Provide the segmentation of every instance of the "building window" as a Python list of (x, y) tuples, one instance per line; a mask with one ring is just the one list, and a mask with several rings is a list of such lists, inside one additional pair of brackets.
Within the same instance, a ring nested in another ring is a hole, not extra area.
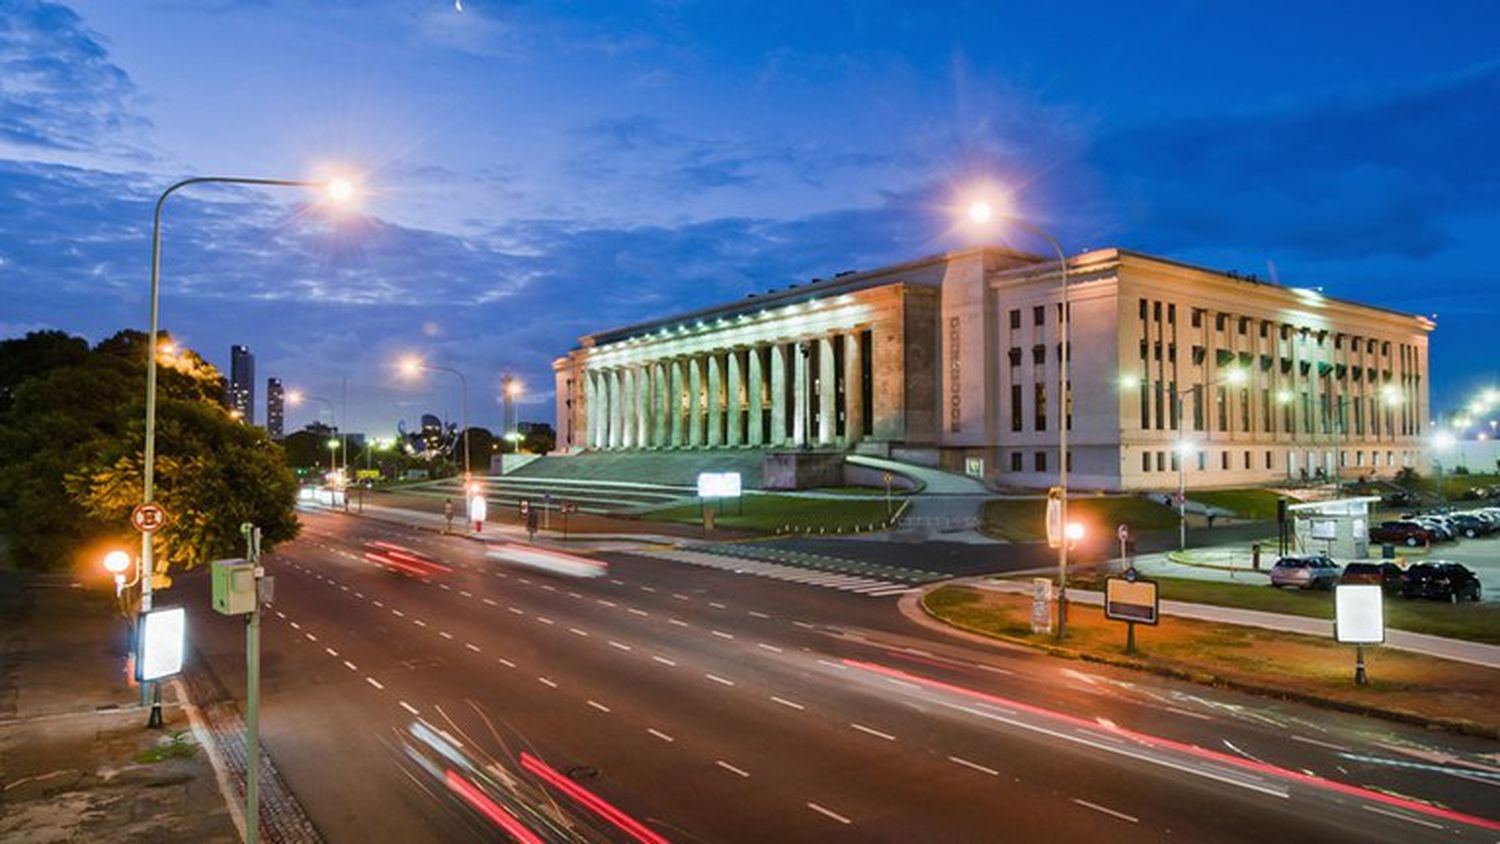
[(1262, 412), (1261, 427), (1262, 432), (1267, 433), (1273, 433), (1272, 420), (1272, 413), (1270, 393), (1269, 389), (1263, 388), (1260, 392), (1260, 399)]
[(1010, 455), (1010, 467), (1012, 471), (1019, 472), (1023, 470), (1023, 454), (1019, 451), (1013, 451)]
[(1009, 311), (1009, 325), (1012, 330), (1018, 330), (1021, 326), (1021, 311), (1018, 309), (1013, 309)]
[(1169, 453), (1169, 467), (1174, 472), (1179, 470), (1180, 460), (1180, 456), (1175, 449)]
[(1138, 299), (1138, 315), (1141, 320), (1146, 320), (1148, 315), (1148, 301), (1144, 298)]
[(1266, 321), (1261, 321), (1259, 328), (1259, 336), (1263, 339), (1268, 338), (1269, 333), (1270, 323)]
[(1035, 306), (1033, 309), (1033, 322), (1034, 326), (1043, 326), (1045, 323), (1045, 306)]
[(1229, 470), (1229, 453), (1228, 450), (1221, 452), (1221, 470)]
[(1034, 430), (1043, 431), (1047, 430), (1047, 408), (1046, 385), (1042, 383), (1035, 383), (1034, 388)]
[(1023, 430), (1022, 386), (1019, 384), (1012, 384), (1010, 389), (1011, 409), (1011, 430), (1018, 432)]
[(1197, 468), (1200, 472), (1206, 470), (1206, 450), (1201, 449), (1196, 452), (1197, 458)]
[(1153, 318), (1155, 322), (1160, 322), (1162, 318), (1162, 304), (1159, 300), (1153, 303)]
[(1246, 450), (1243, 454), (1243, 468), (1247, 470), (1251, 469), (1251, 452)]
[(1228, 432), (1227, 399), (1226, 388), (1217, 386), (1215, 395), (1217, 412), (1217, 430), (1224, 432)]
[(1143, 379), (1140, 384), (1139, 388), (1140, 394), (1140, 419), (1141, 429), (1145, 430), (1150, 428), (1150, 389), (1149, 382)]
[(1013, 367), (1019, 366), (1022, 361), (1022, 350), (1019, 346), (1009, 348), (1008, 356), (1010, 365)]
[(1246, 336), (1248, 331), (1249, 319), (1245, 317), (1241, 317), (1238, 322), (1238, 334), (1241, 336)]
[(1271, 470), (1273, 467), (1273, 451), (1267, 450), (1264, 455), (1264, 466), (1266, 470)]
[(1193, 426), (1195, 431), (1203, 431), (1205, 426), (1204, 399), (1204, 394), (1203, 385), (1199, 384), (1192, 387), (1192, 392), (1194, 408), (1193, 417)]
[(1043, 472), (1047, 471), (1047, 455), (1045, 451), (1038, 451), (1034, 453), (1034, 470), (1038, 472)]
[(1176, 307), (1174, 303), (1169, 303), (1167, 307), (1167, 322), (1174, 325), (1176, 321)]
[(1248, 388), (1242, 388), (1239, 392), (1241, 427), (1242, 431), (1247, 432), (1251, 431), (1250, 418), (1250, 392)]
[(1043, 365), (1045, 361), (1045, 344), (1037, 344), (1032, 347), (1033, 357), (1033, 363), (1036, 365)]
[(1225, 330), (1227, 323), (1227, 315), (1223, 313), (1218, 313), (1215, 317), (1215, 330), (1221, 332)]
[(1190, 321), (1193, 328), (1201, 328), (1202, 326), (1203, 310), (1199, 308), (1192, 308)]
[(1156, 451), (1156, 467), (1157, 471), (1165, 471), (1165, 452), (1161, 451)]
[(1151, 453), (1148, 451), (1142, 451), (1142, 472), (1150, 472), (1152, 469)]

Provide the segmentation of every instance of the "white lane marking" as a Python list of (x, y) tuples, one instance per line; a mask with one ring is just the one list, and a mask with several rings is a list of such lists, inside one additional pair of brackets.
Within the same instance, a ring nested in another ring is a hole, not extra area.
[(1077, 798), (1071, 798), (1071, 802), (1089, 809), (1132, 823), (1139, 823), (1139, 818), (1088, 801)]
[(524, 584), (531, 585), (531, 581), (524, 577), (519, 577), (518, 580)]
[(413, 623), (421, 627), (427, 627), (427, 623), (423, 620), (419, 619), (413, 619)]
[(735, 686), (734, 682), (725, 678), (709, 673), (705, 673), (705, 677), (710, 680), (726, 686)]
[(688, 623), (679, 619), (669, 617), (668, 622), (673, 625), (682, 627), (686, 627), (690, 626)]
[(895, 741), (895, 736), (857, 723), (851, 722), (849, 726), (864, 733), (890, 741)]
[(670, 743), (675, 741), (671, 736), (653, 728), (648, 728), (647, 732), (656, 737), (666, 742)]
[(618, 642), (613, 640), (609, 640), (608, 644), (612, 647), (625, 651), (630, 651), (633, 649), (630, 645)]
[(383, 690), (384, 686), (379, 682), (372, 677), (367, 676), (365, 681), (374, 687), (379, 690)]
[(406, 702), (404, 701), (398, 701), (399, 705), (408, 712), (413, 715), (420, 715), (419, 711)]
[(842, 824), (847, 825), (853, 823), (850, 819), (839, 814), (816, 803), (808, 802), (805, 804), (811, 809)]
[(524, 615), (524, 611), (517, 607), (513, 606), (508, 606), (507, 609), (511, 613), (519, 615)]
[(804, 621), (797, 620), (793, 620), (793, 625), (807, 629), (815, 629), (815, 625)]
[(822, 665), (840, 670), (848, 670), (848, 667), (842, 664), (823, 659), (818, 659), (817, 662)]
[(439, 631), (440, 636), (446, 639), (451, 640), (454, 638), (452, 634), (446, 631)]
[(764, 619), (768, 619), (771, 617), (766, 613), (754, 610), (751, 610), (747, 613), (753, 617)]
[(749, 773), (740, 768), (722, 760), (716, 760), (716, 765), (737, 775), (743, 778), (749, 778)]
[(710, 631), (714, 636), (731, 640), (735, 638), (734, 635), (723, 631), (715, 630)]
[(540, 676), (536, 679), (541, 683), (551, 688), (558, 689), (558, 684), (546, 677)]
[(330, 656), (335, 658), (339, 656), (338, 652), (334, 649), (330, 647), (325, 647), (325, 652)]
[(726, 609), (726, 606), (722, 603), (711, 601), (707, 603), (710, 607), (718, 609)]
[(1379, 807), (1368, 805), (1361, 805), (1362, 809), (1385, 816), (1436, 829), (1440, 829), (1444, 828), (1440, 824), (1394, 812)]
[(670, 659), (655, 654), (652, 659), (660, 663), (672, 667), (676, 667), (677, 663)]
[(604, 606), (608, 607), (613, 608), (617, 606), (614, 602), (603, 599), (596, 599), (596, 602)]
[(1343, 752), (1348, 752), (1348, 748), (1332, 743), (1306, 737), (1294, 734), (1289, 736), (1292, 740)]
[(398, 617), (405, 617), (405, 613), (397, 609), (392, 609), (393, 614)]
[(498, 605), (493, 599), (489, 598), (483, 598), (482, 601), (487, 605), (493, 607)]
[(548, 584), (541, 584), (542, 588), (545, 590), (554, 592), (557, 591), (555, 586)]
[(805, 710), (805, 705), (776, 696), (771, 696), (771, 700), (781, 705), (797, 710)]
[(451, 588), (446, 584), (439, 584), (440, 588), (441, 588), (447, 591), (451, 591)]
[(672, 593), (672, 597), (679, 600), (686, 601), (691, 600), (689, 596), (678, 593)]
[(616, 579), (611, 578), (609, 582), (614, 585), (622, 586), (626, 584), (623, 581)]
[(376, 600), (372, 600), (373, 605), (379, 608), (384, 608), (383, 602)]
[(648, 612), (635, 608), (628, 608), (628, 612), (644, 617), (649, 616)]
[[(1208, 715), (1174, 707), (1165, 707), (1166, 711), (1176, 714), (1190, 717), (1202, 720), (1214, 720)], [(1293, 734), (1290, 738), (1297, 740), (1302, 738)], [(1316, 743), (1321, 744), (1321, 741)]]
[(642, 586), (640, 587), (642, 591), (653, 593), (657, 591), (655, 588), (648, 586)]
[(460, 590), (460, 595), (467, 598), (472, 597), (472, 593), (466, 590)]
[(309, 633), (304, 634), (308, 640), (314, 642), (318, 641), (316, 635)]
[(361, 599), (365, 597), (363, 593), (355, 591), (357, 592), (354, 593), (356, 598)]
[(534, 619), (539, 623), (549, 625), (553, 625), (556, 623), (549, 618), (538, 616)]
[(286, 618), (285, 614), (281, 611), (275, 611), (275, 613), (279, 619), (280, 618), (284, 619)]
[(577, 592), (569, 591), (567, 596), (582, 600), (583, 596)]
[(574, 634), (583, 637), (587, 637), (590, 635), (588, 632), (576, 627), (570, 627), (569, 631)]
[(758, 643), (757, 647), (776, 653), (782, 653), (783, 649), (777, 646), (771, 645), (767, 643)]
[(998, 771), (971, 761), (958, 757), (949, 755), (947, 758), (951, 761), (959, 765), (993, 776), (998, 776)]
[(465, 647), (474, 652), (481, 652), (481, 648), (473, 643), (469, 643), (465, 642)]
[(348, 586), (340, 584), (340, 588), (344, 591), (348, 592), (350, 590)]
[(300, 624), (292, 620), (289, 625), (295, 630), (300, 630), (301, 628)]
[(603, 704), (591, 699), (586, 701), (589, 706), (599, 711), (606, 713), (611, 712), (610, 708)]
[(499, 662), (509, 668), (516, 668), (516, 664), (507, 659), (500, 657), (502, 658), (497, 658)]
[(349, 670), (357, 672), (358, 669), (356, 665), (346, 659), (343, 663)]

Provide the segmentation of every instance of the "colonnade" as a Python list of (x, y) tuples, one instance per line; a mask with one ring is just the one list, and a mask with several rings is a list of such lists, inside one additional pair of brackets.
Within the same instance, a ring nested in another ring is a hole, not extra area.
[(588, 448), (601, 449), (850, 446), (860, 439), (868, 425), (869, 332), (823, 335), (790, 342), (767, 343), (588, 369), (583, 380)]

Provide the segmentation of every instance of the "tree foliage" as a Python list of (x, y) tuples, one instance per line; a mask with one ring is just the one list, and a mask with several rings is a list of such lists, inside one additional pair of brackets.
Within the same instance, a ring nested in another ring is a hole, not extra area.
[[(0, 523), (17, 563), (34, 568), (59, 568), (78, 562), (78, 556), (107, 544), (131, 548), (140, 540), (129, 524), (129, 511), (142, 500), (145, 366), (151, 346), (141, 332), (122, 332), (97, 345), (80, 359), (64, 355), (16, 385), (10, 406), (0, 412)], [(189, 567), (239, 552), (239, 523), (249, 520), (262, 527), (265, 548), (295, 536), (295, 482), (278, 447), (259, 429), (232, 420), (222, 404), (223, 380), (216, 369), (190, 350), (158, 355), (156, 498), (167, 510), (171, 521), (156, 534), (158, 572)], [(0, 371), (25, 368), (17, 361), (4, 361)]]

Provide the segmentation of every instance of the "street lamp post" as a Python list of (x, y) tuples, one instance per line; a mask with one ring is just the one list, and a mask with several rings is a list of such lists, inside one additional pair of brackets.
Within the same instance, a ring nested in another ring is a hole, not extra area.
[[(154, 463), (156, 447), (157, 365), (156, 357), (159, 332), (159, 304), (162, 213), (167, 199), (178, 190), (194, 185), (210, 183), (262, 186), (318, 188), (326, 191), (336, 201), (347, 201), (353, 195), (353, 186), (347, 181), (339, 179), (326, 181), (209, 176), (184, 179), (166, 188), (159, 197), (154, 209), (151, 254), (149, 303), (149, 324), (143, 467), (143, 504), (152, 504), (154, 499)], [(153, 532), (143, 531), (142, 536), (142, 565), (141, 611), (151, 611), (155, 570)], [(156, 684), (142, 682), (141, 691), (143, 705), (147, 702), (148, 686), (152, 689), (151, 693), (159, 698), (160, 690)]]
[[(1058, 398), (1059, 462), (1058, 471), (1059, 507), (1059, 524), (1067, 529), (1068, 425), (1070, 412), (1068, 391), (1071, 354), (1069, 343), (1069, 327), (1070, 323), (1067, 261), (1065, 253), (1059, 242), (1048, 232), (1024, 219), (1010, 214), (1003, 214), (1005, 221), (1045, 241), (1056, 254), (1060, 289), (1060, 317), (1059, 321), (1060, 349), (1058, 368)], [(1069, 551), (1069, 542), (1063, 537), (1058, 545), (1057, 639), (1063, 638), (1065, 632), (1066, 600), (1066, 582)], [(995, 217), (996, 211), (990, 203), (978, 200), (969, 206), (969, 217), (975, 224), (985, 224)]]
[(439, 365), (429, 364), (419, 359), (409, 358), (402, 363), (401, 367), (403, 371), (409, 374), (414, 374), (420, 370), (439, 371), (454, 375), (459, 379), (461, 386), (461, 413), (464, 430), (463, 438), (464, 442), (464, 479), (466, 487), (471, 478), (470, 436), (468, 394), (467, 380), (461, 372), (453, 368)]

